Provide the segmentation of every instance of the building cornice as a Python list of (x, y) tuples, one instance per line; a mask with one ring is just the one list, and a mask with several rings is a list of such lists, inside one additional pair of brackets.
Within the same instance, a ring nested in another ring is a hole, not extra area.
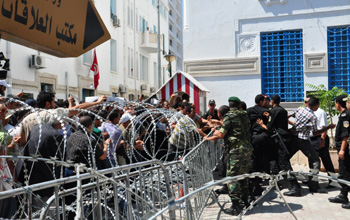
[(204, 60), (184, 61), (184, 67), (185, 71), (195, 77), (223, 76), (242, 75), (260, 75), (259, 61), (259, 57), (251, 57), (249, 58), (239, 58), (217, 59)]

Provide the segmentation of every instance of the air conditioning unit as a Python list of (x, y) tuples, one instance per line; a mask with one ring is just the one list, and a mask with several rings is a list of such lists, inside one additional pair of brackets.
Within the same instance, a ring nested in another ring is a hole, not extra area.
[(156, 92), (156, 88), (154, 87), (150, 87), (150, 92), (152, 93)]
[(115, 15), (112, 16), (113, 26), (116, 27), (120, 27), (121, 26), (120, 23), (120, 19), (117, 19), (119, 18)]
[(119, 88), (120, 93), (126, 93), (126, 89), (127, 90), (125, 85), (121, 84), (120, 83)]
[(146, 84), (142, 84), (141, 86), (141, 90), (147, 90), (147, 85)]
[(30, 67), (32, 68), (41, 69), (46, 68), (45, 64), (44, 59), (42, 56), (36, 55), (32, 55), (31, 58), (30, 63)]

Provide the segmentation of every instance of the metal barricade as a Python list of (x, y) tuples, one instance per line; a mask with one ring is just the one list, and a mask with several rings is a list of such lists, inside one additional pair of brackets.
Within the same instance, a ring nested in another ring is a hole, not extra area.
[[(222, 152), (222, 143), (224, 143), (220, 140), (215, 142), (211, 141), (203, 141), (196, 147), (191, 151), (184, 157), (182, 162), (186, 169), (186, 173), (188, 174), (187, 183), (185, 187), (187, 191), (186, 195), (204, 186), (208, 183), (213, 181), (213, 171), (216, 165), (220, 159)], [(211, 194), (211, 188), (203, 191), (199, 191), (192, 199), (186, 202), (188, 209), (188, 211), (192, 214), (186, 217), (189, 219), (198, 219), (206, 205), (209, 198)]]
[[(243, 210), (238, 217), (238, 219), (242, 219), (242, 218), (248, 211), (253, 209), (257, 203), (261, 200), (274, 188), (289, 210), (294, 219), (298, 219), (289, 205), (286, 199), (279, 189), (277, 182), (282, 179), (286, 175), (294, 175), (300, 179), (307, 179), (313, 176), (318, 177), (332, 181), (333, 185), (340, 187), (339, 183), (350, 186), (350, 182), (345, 180), (339, 179), (333, 175), (331, 176), (326, 176), (321, 174), (317, 174), (310, 172), (297, 172), (293, 171), (287, 172), (283, 171), (276, 175), (271, 175), (264, 173), (257, 173), (245, 174), (232, 177), (227, 177), (219, 181), (213, 182), (215, 181), (209, 182), (201, 187), (187, 194), (183, 197), (175, 201), (167, 207), (160, 211), (150, 218), (150, 220), (156, 219), (168, 210), (174, 210), (179, 204), (186, 203), (191, 203), (196, 200), (199, 195), (204, 192), (208, 192), (208, 196), (212, 195), (213, 200), (217, 202), (218, 206), (223, 210), (223, 207), (218, 201), (215, 195), (213, 194), (211, 189), (216, 186), (233, 181), (237, 181), (242, 180), (248, 178), (253, 178), (258, 177), (269, 180), (269, 185), (267, 185), (261, 196), (251, 203), (250, 206), (244, 209)], [(191, 216), (191, 219), (198, 219), (202, 216)]]
[[(75, 171), (77, 175), (33, 185), (21, 187), (11, 190), (0, 192), (0, 200), (7, 198), (16, 196), (21, 204), (14, 218), (29, 219), (70, 219), (76, 215), (80, 219), (90, 218), (95, 219), (146, 219), (174, 202), (175, 193), (181, 194), (180, 189), (174, 192), (175, 186), (179, 185), (184, 183), (185, 175), (184, 168), (181, 162), (174, 162), (164, 165), (155, 159), (150, 161), (143, 162), (102, 170), (95, 170), (88, 168), (80, 164), (75, 164)], [(37, 191), (50, 188), (54, 188), (54, 193), (46, 202), (41, 200), (42, 198), (38, 196)], [(168, 210), (167, 215), (169, 219), (176, 219), (175, 216), (184, 215), (184, 210), (179, 211), (183, 213), (177, 213), (173, 210)], [(39, 157), (34, 160), (42, 160)], [(74, 186), (64, 187), (70, 184)]]

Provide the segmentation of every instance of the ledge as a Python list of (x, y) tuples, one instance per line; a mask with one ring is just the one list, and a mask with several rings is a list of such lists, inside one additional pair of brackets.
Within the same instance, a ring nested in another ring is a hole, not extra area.
[(276, 4), (280, 4), (282, 5), (287, 3), (287, 0), (259, 0), (260, 2), (264, 2), (265, 5), (270, 6)]
[(184, 67), (185, 71), (195, 77), (218, 76), (222, 76), (245, 75), (260, 75), (259, 61), (259, 57), (253, 57), (251, 58), (241, 58), (219, 59), (204, 60), (190, 61), (184, 61)]

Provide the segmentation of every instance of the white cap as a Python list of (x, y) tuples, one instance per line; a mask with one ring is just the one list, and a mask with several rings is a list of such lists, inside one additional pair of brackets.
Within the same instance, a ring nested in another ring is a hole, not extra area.
[(5, 86), (7, 88), (12, 86), (10, 85), (8, 85), (5, 80), (0, 80), (0, 86)]
[(120, 123), (126, 123), (126, 122), (131, 120), (132, 118), (132, 116), (128, 113), (124, 113), (126, 114), (123, 114), (120, 120)]
[(160, 102), (156, 99), (155, 98), (151, 99), (151, 104), (156, 105), (160, 104), (158, 103)]

